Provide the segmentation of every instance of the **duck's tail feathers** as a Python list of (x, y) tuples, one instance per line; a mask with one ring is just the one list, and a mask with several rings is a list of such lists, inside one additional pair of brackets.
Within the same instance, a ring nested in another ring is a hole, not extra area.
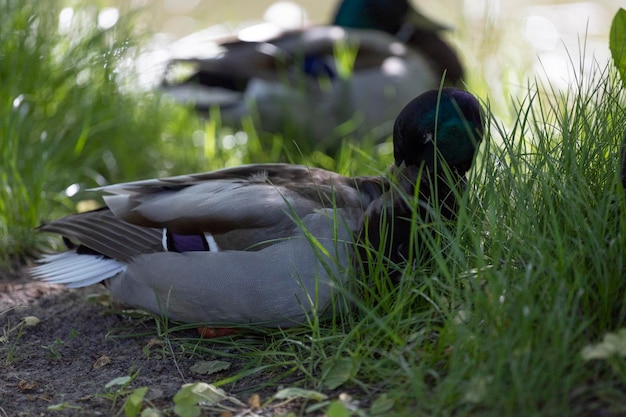
[(51, 283), (62, 284), (70, 288), (75, 288), (88, 286), (105, 280), (112, 277), (125, 270), (125, 265), (115, 260), (99, 255), (95, 255), (79, 254), (73, 251), (68, 251), (45, 256), (38, 261), (39, 265), (32, 268), (29, 272), (30, 276), (36, 279)]

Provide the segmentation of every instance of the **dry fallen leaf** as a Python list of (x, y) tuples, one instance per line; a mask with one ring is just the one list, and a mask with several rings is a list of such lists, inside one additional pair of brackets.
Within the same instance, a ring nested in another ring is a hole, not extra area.
[(261, 407), (261, 402), (260, 395), (258, 394), (253, 394), (249, 397), (248, 402), (249, 407), (253, 408), (254, 409), (260, 409)]
[(93, 365), (93, 369), (99, 369), (109, 364), (111, 361), (110, 357), (109, 357), (105, 354), (104, 354), (98, 358), (94, 363)]
[(165, 344), (165, 342), (159, 339), (155, 338), (151, 338), (148, 342), (145, 347), (148, 348), (150, 348), (154, 346), (164, 346)]
[(38, 385), (36, 382), (21, 380), (18, 383), (18, 388), (22, 391), (29, 391), (35, 389)]

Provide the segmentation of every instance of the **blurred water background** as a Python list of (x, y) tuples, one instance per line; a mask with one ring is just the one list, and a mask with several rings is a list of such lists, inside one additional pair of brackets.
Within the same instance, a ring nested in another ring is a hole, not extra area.
[[(552, 87), (561, 88), (575, 81), (580, 72), (588, 73), (594, 62), (604, 65), (609, 58), (608, 37), (611, 20), (619, 7), (624, 5), (622, 0), (583, 1), (525, 0), (413, 0), (413, 4), (429, 17), (450, 27), (447, 38), (457, 49), (467, 69), (467, 80), (470, 85), (480, 89), (480, 83), (488, 83), (485, 87), (493, 93), (506, 93), (526, 86), (529, 79), (548, 81)], [(290, 2), (267, 0), (202, 1), (198, 0), (117, 0), (100, 3), (108, 6), (100, 12), (104, 26), (113, 24), (118, 17), (132, 11), (138, 12), (138, 31), (155, 34), (147, 44), (145, 59), (139, 61), (140, 65), (152, 66), (155, 61), (168, 59), (162, 47), (197, 31), (211, 27), (219, 33), (235, 32), (266, 19), (288, 27), (296, 27), (313, 24), (324, 24), (331, 20), (338, 0), (303, 0)], [(144, 82), (151, 82), (146, 68)], [(495, 80), (507, 80), (501, 85), (496, 85)]]

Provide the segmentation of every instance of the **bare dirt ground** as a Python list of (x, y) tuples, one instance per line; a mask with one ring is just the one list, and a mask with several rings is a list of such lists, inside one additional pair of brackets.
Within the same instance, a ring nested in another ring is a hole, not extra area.
[[(47, 416), (124, 415), (123, 407), (126, 394), (138, 387), (148, 387), (146, 397), (148, 403), (168, 415), (173, 415), (173, 397), (183, 384), (198, 381), (211, 383), (242, 369), (244, 364), (232, 359), (230, 369), (209, 376), (197, 375), (190, 369), (199, 359), (214, 360), (208, 355), (170, 355), (156, 338), (155, 322), (151, 319), (133, 319), (106, 308), (101, 303), (90, 301), (90, 294), (106, 294), (106, 290), (97, 286), (76, 290), (69, 290), (59, 286), (32, 282), (23, 274), (0, 274), (0, 335), (3, 339), (0, 348), (0, 416)], [(230, 394), (247, 404), (255, 393), (260, 395), (261, 402), (277, 392), (276, 388), (257, 389), (263, 381), (257, 376), (240, 380)], [(128, 376), (136, 372), (137, 376), (117, 399), (115, 393), (120, 387), (105, 388), (106, 384), (118, 377)], [(251, 409), (245, 416), (266, 416), (287, 412), (283, 409)], [(237, 415), (246, 408), (233, 412), (203, 410), (203, 415)], [(111, 337), (110, 331), (121, 328), (133, 337)], [(37, 317), (41, 322), (29, 327), (22, 321), (29, 316)], [(288, 408), (296, 412), (303, 404), (296, 402), (289, 403)], [(195, 330), (189, 330), (188, 337), (197, 337)]]

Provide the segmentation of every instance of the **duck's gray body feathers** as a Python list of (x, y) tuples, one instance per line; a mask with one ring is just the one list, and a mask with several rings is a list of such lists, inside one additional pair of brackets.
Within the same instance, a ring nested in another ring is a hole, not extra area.
[(328, 307), (333, 287), (342, 283), (346, 277), (348, 254), (354, 225), (345, 224), (342, 218), (335, 226), (332, 209), (325, 209), (301, 219), (304, 226), (315, 233), (315, 239), (330, 256), (325, 256), (321, 248), (314, 250), (315, 246), (294, 223), (291, 236), (257, 251), (238, 251), (167, 253), (156, 253), (139, 256), (127, 266), (124, 274), (109, 280), (108, 288), (115, 297), (125, 303), (142, 306), (156, 312), (161, 311), (170, 318), (188, 322), (201, 322), (227, 325), (252, 323), (273, 326), (291, 326), (306, 322), (306, 316), (309, 312)]
[[(81, 244), (78, 251), (65, 253), (61, 264), (58, 255), (43, 259), (44, 263), (35, 269), (33, 275), (70, 286), (82, 286), (105, 280), (112, 295), (120, 301), (164, 314), (173, 319), (189, 322), (208, 322), (214, 324), (238, 324), (253, 323), (274, 326), (286, 326), (304, 322), (309, 312), (329, 305), (333, 287), (344, 282), (354, 248), (354, 236), (359, 234), (367, 207), (379, 197), (384, 185), (380, 178), (348, 178), (328, 171), (284, 164), (245, 166), (200, 174), (114, 185), (102, 188), (108, 209), (73, 215), (41, 227), (42, 231), (58, 233)], [(164, 234), (211, 236), (217, 244), (217, 251), (191, 251), (179, 253), (164, 242)], [(80, 260), (81, 270), (73, 270)]]
[(199, 174), (121, 184), (101, 188), (107, 207), (100, 210), (72, 215), (41, 227), (42, 231), (63, 235), (71, 251), (44, 257), (31, 273), (34, 277), (75, 287), (104, 281), (114, 297), (126, 303), (183, 321), (223, 325), (255, 323), (271, 326), (287, 326), (306, 322), (307, 317), (330, 307), (336, 287), (343, 287), (353, 266), (368, 269), (359, 256), (363, 248), (384, 249), (384, 255), (396, 263), (411, 257), (408, 248), (416, 248), (411, 219), (417, 216), (428, 222), (435, 210), (444, 218), (452, 219), (456, 211), (456, 197), (464, 188), (465, 172), (470, 166), (483, 133), (483, 119), (477, 100), (468, 93), (455, 89), (427, 92), (409, 103), (397, 119), (394, 130), (395, 163), (387, 176), (347, 177), (325, 170), (285, 164), (250, 165)]

